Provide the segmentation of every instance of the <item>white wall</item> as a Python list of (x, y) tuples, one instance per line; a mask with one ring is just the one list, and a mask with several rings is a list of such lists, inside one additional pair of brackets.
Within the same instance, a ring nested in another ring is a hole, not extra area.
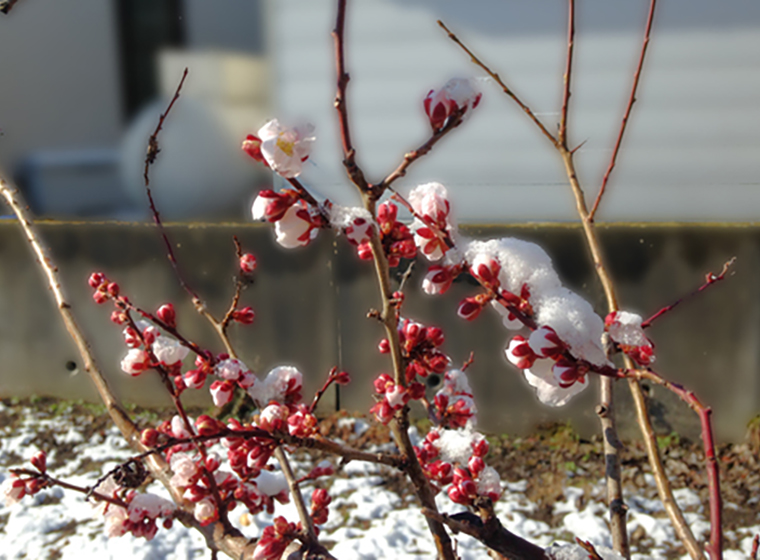
[[(648, 220), (756, 220), (760, 213), (760, 5), (749, 0), (672, 0), (660, 3), (645, 73), (625, 144), (599, 219)], [(440, 17), (503, 76), (552, 130), (558, 121), (565, 50), (565, 3), (542, 1), (371, 0), (348, 2), (349, 104), (358, 159), (374, 181), (397, 165), (404, 152), (423, 143), (430, 131), (422, 110), (422, 99), (430, 88), (441, 86), (449, 77), (481, 75), (434, 23)], [(416, 165), (403, 184), (408, 188), (420, 182), (437, 179), (450, 187), (461, 219), (480, 221), (574, 219), (574, 207), (558, 157), (521, 112), (491, 83), (483, 83), (483, 105), (430, 156)], [(579, 4), (571, 141), (585, 144), (576, 157), (580, 176), (594, 195), (606, 166), (628, 94), (649, 2), (585, 0)], [(348, 189), (340, 164), (334, 109), (334, 65), (330, 32), (334, 26), (335, 2), (323, 0), (268, 0), (269, 42), (277, 78), (275, 99), (281, 116), (308, 119), (317, 125), (318, 146), (303, 179), (328, 196), (341, 199)]]
[(0, 138), (0, 167), (7, 173), (12, 162), (31, 149), (112, 147), (118, 143), (121, 126), (121, 111), (117, 37), (113, 2), (101, 0), (36, 0), (28, 2), (19, 2), (7, 16), (0, 17), (0, 128), (4, 134)]

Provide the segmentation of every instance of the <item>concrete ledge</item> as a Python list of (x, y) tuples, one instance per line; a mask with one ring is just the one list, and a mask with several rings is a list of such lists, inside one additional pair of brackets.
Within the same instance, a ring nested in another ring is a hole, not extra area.
[[(243, 359), (260, 375), (279, 364), (295, 364), (306, 374), (306, 394), (318, 387), (333, 364), (350, 372), (355, 380), (339, 395), (342, 408), (364, 411), (371, 405), (371, 380), (389, 367), (375, 347), (383, 335), (379, 325), (365, 315), (378, 301), (372, 266), (357, 259), (346, 242), (323, 233), (311, 247), (286, 252), (274, 244), (270, 228), (256, 224), (215, 225), (187, 224), (167, 226), (187, 281), (204, 297), (213, 313), (223, 314), (232, 293), (235, 261), (232, 235), (259, 258), (256, 280), (243, 295), (243, 305), (253, 305), (258, 317), (251, 327), (233, 327), (231, 336)], [(647, 315), (699, 286), (708, 271), (719, 271), (726, 259), (738, 257), (730, 278), (660, 320), (650, 331), (657, 346), (657, 371), (695, 391), (712, 408), (720, 440), (742, 440), (747, 421), (760, 411), (760, 227), (754, 226), (603, 225), (601, 235), (625, 308)], [(127, 401), (155, 407), (169, 402), (149, 375), (134, 380), (121, 373), (118, 364), (125, 352), (119, 328), (109, 321), (110, 308), (93, 304), (86, 281), (91, 271), (102, 270), (137, 304), (151, 310), (166, 301), (174, 301), (183, 333), (216, 351), (222, 351), (210, 328), (198, 317), (175, 280), (154, 227), (145, 224), (44, 222), (39, 225), (59, 266), (74, 309), (116, 391)], [(0, 396), (48, 395), (66, 398), (96, 399), (85, 374), (76, 374), (79, 360), (17, 226), (11, 220), (0, 223)], [(410, 280), (404, 315), (445, 328), (445, 349), (457, 366), (475, 351), (470, 373), (484, 430), (526, 432), (541, 421), (570, 419), (583, 433), (594, 434), (598, 425), (593, 413), (594, 391), (590, 390), (564, 409), (551, 410), (539, 404), (518, 371), (507, 364), (502, 353), (509, 336), (494, 313), (485, 313), (472, 324), (456, 318), (457, 302), (476, 288), (461, 280), (443, 298), (429, 298), (417, 289), (427, 266), (419, 261)], [(537, 242), (549, 252), (567, 285), (587, 297), (603, 315), (605, 307), (578, 226), (550, 225), (466, 227), (468, 235), (488, 237), (514, 236)], [(651, 407), (657, 428), (665, 433), (675, 429), (692, 437), (697, 434), (698, 420), (689, 409), (658, 388), (651, 389)], [(632, 411), (621, 383), (621, 415), (624, 432), (633, 434)], [(194, 404), (211, 403), (206, 391), (188, 391)], [(335, 407), (335, 394), (329, 394), (322, 406)]]

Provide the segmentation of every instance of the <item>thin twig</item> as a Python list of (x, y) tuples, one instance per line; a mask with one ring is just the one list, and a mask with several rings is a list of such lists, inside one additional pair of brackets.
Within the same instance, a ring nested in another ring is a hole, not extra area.
[(492, 78), (499, 84), (505, 94), (509, 96), (529, 117), (539, 129), (552, 143), (556, 147), (558, 143), (557, 139), (541, 122), (536, 115), (506, 84), (497, 73), (492, 70), (483, 62), (440, 20), (437, 21), (438, 25), (445, 30), (449, 38), (470, 56), (472, 62), (481, 68)]
[(84, 494), (86, 498), (95, 498), (96, 500), (106, 502), (113, 505), (127, 509), (129, 505), (122, 500), (103, 494), (96, 492), (92, 488), (79, 486), (53, 477), (46, 473), (42, 473), (22, 468), (13, 468), (9, 471), (16, 475), (25, 475), (30, 477), (44, 480), (47, 485), (52, 485), (59, 486), (65, 489), (78, 492)]
[(619, 132), (608, 167), (602, 180), (601, 186), (589, 215), (589, 219), (593, 221), (606, 188), (609, 177), (615, 165), (632, 108), (636, 100), (636, 94), (641, 73), (650, 37), (655, 12), (656, 0), (651, 0), (648, 15), (642, 47), (639, 59), (634, 76), (634, 80), (626, 109), (621, 124)]
[(677, 306), (687, 300), (697, 295), (708, 288), (710, 286), (724, 279), (728, 271), (736, 260), (735, 256), (725, 263), (720, 274), (708, 273), (706, 276), (705, 283), (695, 290), (671, 304), (661, 309), (641, 323), (642, 328), (648, 328), (654, 321), (672, 310)]
[(571, 93), (571, 83), (573, 59), (574, 47), (575, 25), (575, 4), (574, 0), (568, 0), (568, 38), (566, 60), (566, 67), (563, 80), (563, 95), (560, 124), (558, 134), (558, 143), (567, 148), (567, 124), (569, 104)]
[(274, 451), (274, 455), (281, 467), (284, 476), (286, 480), (303, 528), (306, 534), (307, 543), (317, 543), (317, 537), (313, 521), (306, 506), (298, 483), (285, 453), (282, 447), (278, 446)]
[(337, 111), (344, 156), (343, 162), (349, 177), (356, 187), (363, 193), (370, 189), (361, 169), (355, 162), (355, 151), (351, 141), (351, 137), (346, 96), (347, 85), (350, 79), (345, 63), (344, 41), (346, 10), (346, 0), (338, 0), (336, 23), (333, 33), (337, 74), (337, 89), (334, 104)]
[(186, 282), (177, 262), (172, 245), (166, 233), (157, 208), (154, 201), (150, 187), (149, 168), (155, 161), (160, 149), (158, 142), (158, 136), (162, 129), (165, 121), (176, 101), (179, 99), (181, 91), (188, 73), (188, 69), (186, 67), (173, 97), (164, 113), (161, 114), (156, 128), (149, 139), (147, 148), (143, 175), (146, 194), (148, 198), (150, 209), (155, 223), (162, 237), (167, 253), (167, 257), (181, 286), (188, 294), (197, 308), (201, 304), (199, 297)]
[(450, 116), (446, 124), (443, 128), (436, 130), (428, 140), (418, 148), (405, 154), (399, 166), (384, 179), (373, 187), (378, 197), (394, 182), (398, 179), (406, 175), (408, 168), (416, 161), (425, 155), (447, 134), (463, 122), (464, 109), (458, 109), (455, 113)]

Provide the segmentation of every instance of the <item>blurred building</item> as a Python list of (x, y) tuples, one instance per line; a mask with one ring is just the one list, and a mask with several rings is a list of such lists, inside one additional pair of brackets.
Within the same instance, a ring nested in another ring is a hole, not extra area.
[[(241, 135), (275, 114), (286, 120), (308, 120), (317, 125), (318, 143), (303, 180), (327, 197), (351, 201), (341, 168), (332, 101), (335, 87), (331, 36), (336, 6), (325, 0), (25, 0), (0, 21), (0, 129), (0, 165), (20, 178), (39, 213), (57, 216), (140, 216), (143, 145), (186, 65), (191, 70), (182, 100), (162, 137), (163, 158), (153, 171), (155, 191), (170, 218), (245, 218), (244, 205), (258, 186), (269, 181), (235, 153)], [(613, 220), (754, 221), (760, 200), (760, 5), (754, 0), (673, 0), (659, 5), (649, 57), (626, 141), (601, 218)], [(441, 18), (499, 72), (551, 129), (558, 120), (564, 59), (566, 15), (564, 3), (437, 0), (369, 0), (348, 3), (349, 101), (358, 159), (376, 181), (396, 165), (404, 153), (422, 143), (430, 132), (421, 110), (423, 95), (452, 77), (482, 75), (434, 23)], [(484, 101), (466, 124), (412, 170), (403, 185), (438, 179), (450, 188), (463, 221), (573, 220), (573, 205), (560, 162), (545, 139), (495, 85), (483, 79)], [(571, 141), (584, 144), (578, 152), (579, 175), (592, 193), (599, 185), (618, 128), (639, 50), (648, 2), (583, 1), (578, 8)]]

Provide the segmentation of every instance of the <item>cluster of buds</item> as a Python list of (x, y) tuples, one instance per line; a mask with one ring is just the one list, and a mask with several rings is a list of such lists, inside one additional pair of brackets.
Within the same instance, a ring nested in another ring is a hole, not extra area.
[(248, 135), (242, 145), (242, 149), (255, 160), (269, 167), (284, 178), (294, 178), (301, 174), (302, 165), (308, 158), (315, 138), (313, 134), (313, 126), (308, 125), (292, 128), (281, 125), (277, 119), (273, 119), (260, 128), (257, 135)]
[(454, 503), (470, 506), (477, 497), (486, 497), (494, 501), (502, 494), (498, 475), (494, 469), (486, 466), (484, 459), (490, 449), (487, 440), (475, 432), (464, 430), (446, 430), (436, 429), (429, 432), (419, 447), (415, 447), (415, 452), (425, 474), (437, 489), (442, 489), (449, 484), (447, 494)]
[[(47, 486), (47, 482), (43, 476), (30, 476), (23, 478), (19, 474), (11, 473), (0, 485), (0, 496), (7, 506), (18, 503), (24, 496), (37, 494), (40, 490)], [(42, 475), (46, 474), (46, 452), (40, 451), (32, 457), (30, 461), (33, 467)]]
[(476, 419), (477, 409), (475, 405), (473, 394), (464, 372), (460, 370), (450, 370), (445, 374), (442, 387), (436, 392), (430, 412), (437, 425), (453, 429), (465, 427), (474, 423)]
[(98, 304), (106, 303), (109, 299), (119, 297), (120, 289), (118, 284), (114, 282), (110, 282), (103, 272), (93, 272), (88, 279), (88, 283), (95, 291), (93, 294), (93, 300)]
[(108, 537), (122, 536), (127, 533), (150, 540), (155, 536), (158, 530), (157, 520), (164, 518), (163, 526), (169, 529), (172, 525), (172, 519), (176, 509), (173, 503), (156, 495), (148, 493), (138, 493), (133, 490), (125, 493), (122, 499), (126, 507), (108, 503), (104, 507), (105, 532)]
[(428, 260), (435, 261), (441, 259), (453, 246), (453, 241), (451, 236), (455, 229), (450, 218), (450, 207), (445, 187), (439, 183), (432, 182), (418, 186), (409, 193), (408, 199), (415, 216), (412, 226), (415, 242), (420, 251)]
[[(189, 352), (188, 347), (171, 337), (162, 334), (160, 330), (146, 321), (141, 320), (128, 325), (123, 329), (124, 342), (129, 349), (126, 356), (122, 359), (121, 366), (122, 371), (132, 376), (138, 376), (146, 370), (154, 368), (163, 368), (170, 377), (181, 379), (181, 368), (182, 362)], [(170, 328), (174, 327), (176, 318), (173, 306), (167, 304), (160, 307), (156, 316), (165, 325)]]
[[(402, 355), (407, 364), (405, 374), (407, 383), (412, 383), (417, 376), (425, 378), (430, 373), (443, 374), (451, 360), (439, 349), (444, 341), (444, 334), (441, 328), (435, 327), (426, 327), (419, 323), (408, 319), (401, 319), (398, 326), (399, 339)], [(379, 344), (378, 348), (381, 353), (390, 353), (390, 342), (384, 338)]]
[(321, 488), (317, 488), (312, 492), (311, 501), (311, 518), (315, 524), (320, 525), (327, 522), (329, 513), (329, 505), (331, 502), (331, 498), (326, 490)]
[(456, 115), (461, 117), (479, 105), (482, 94), (474, 87), (472, 80), (460, 78), (453, 78), (447, 82), (443, 88), (430, 91), (424, 100), (424, 108), (433, 130), (437, 132), (446, 126), (450, 118)]
[(626, 311), (618, 311), (608, 314), (605, 320), (605, 329), (609, 334), (610, 338), (620, 350), (640, 366), (647, 367), (655, 360), (653, 344), (644, 333), (641, 316)]
[[(390, 267), (395, 267), (399, 265), (401, 259), (414, 259), (417, 252), (413, 235), (407, 226), (398, 221), (398, 207), (389, 200), (377, 206), (377, 224), (382, 245)], [(357, 251), (360, 258), (368, 260), (373, 258), (369, 241), (358, 244)]]
[(589, 364), (572, 356), (567, 345), (561, 340), (553, 328), (546, 326), (542, 326), (533, 331), (527, 339), (519, 335), (513, 337), (505, 351), (506, 358), (518, 368), (523, 369), (529, 383), (539, 390), (539, 399), (543, 402), (557, 406), (563, 405), (573, 396), (585, 388), (588, 383), (586, 376), (590, 370)]
[(370, 411), (380, 423), (387, 424), (392, 419), (394, 412), (402, 409), (411, 400), (417, 400), (425, 397), (425, 387), (422, 383), (416, 382), (412, 382), (405, 387), (396, 383), (390, 375), (383, 373), (374, 381), (374, 386), (376, 394), (382, 396), (381, 400), (371, 407)]
[(470, 265), (469, 271), (472, 277), (489, 291), (465, 298), (459, 305), (457, 312), (460, 317), (470, 321), (478, 317), (486, 304), (491, 303), (504, 315), (504, 321), (506, 326), (515, 325), (519, 328), (522, 324), (519, 317), (527, 319), (533, 317), (533, 311), (530, 301), (530, 290), (526, 282), (521, 286), (519, 295), (501, 287), (500, 276), (501, 266), (498, 260), (483, 254), (476, 256)]
[(274, 519), (273, 525), (266, 527), (263, 532), (255, 548), (252, 556), (252, 560), (277, 560), (281, 558), (285, 550), (292, 541), (296, 538), (298, 531), (296, 524), (288, 521), (284, 517), (280, 516)]

